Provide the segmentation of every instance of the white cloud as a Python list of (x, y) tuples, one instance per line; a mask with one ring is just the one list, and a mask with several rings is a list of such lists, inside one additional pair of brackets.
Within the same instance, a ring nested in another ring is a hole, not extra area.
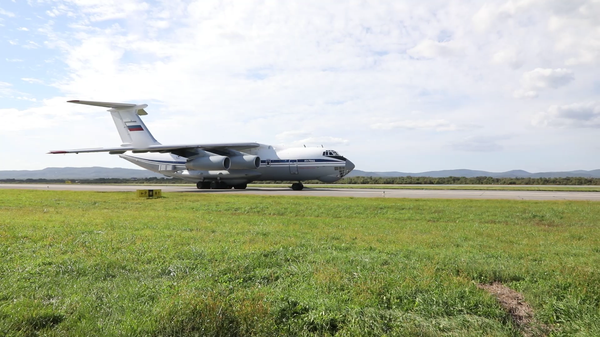
[(505, 26), (508, 21), (513, 18), (516, 14), (524, 9), (526, 9), (531, 1), (526, 0), (522, 1), (507, 1), (503, 3), (485, 3), (472, 18), (473, 25), (478, 32), (484, 32), (495, 29), (501, 26)]
[[(472, 18), (473, 25), (478, 33), (497, 34), (524, 45), (529, 44), (528, 48), (544, 45), (551, 47), (547, 52), (561, 55), (562, 63), (568, 66), (583, 64), (597, 64), (600, 57), (600, 29), (598, 29), (597, 19), (600, 15), (600, 2), (593, 0), (511, 0), (503, 2), (485, 3)], [(530, 36), (536, 36), (535, 40), (531, 40)], [(540, 58), (545, 58), (543, 54), (538, 54)]]
[[(150, 5), (146, 1), (130, 0), (70, 0), (74, 5), (78, 6), (81, 11), (86, 14), (86, 18), (93, 22), (121, 19), (134, 19), (142, 13), (150, 9)], [(56, 8), (59, 12), (60, 12), (60, 8)]]
[(522, 90), (517, 90), (513, 92), (513, 97), (520, 99), (523, 98), (529, 99), (538, 97), (539, 96), (537, 91), (533, 90), (526, 90), (520, 89)]
[(538, 113), (532, 120), (532, 124), (536, 126), (543, 127), (579, 128), (600, 128), (600, 103), (594, 102), (588, 102), (586, 103), (575, 103), (567, 105), (553, 105), (549, 107), (547, 111)]
[(10, 83), (4, 82), (0, 82), (0, 98), (16, 99), (21, 100), (31, 100), (33, 99), (35, 102), (35, 99), (28, 97), (31, 95), (28, 95), (16, 89), (14, 85)]
[(67, 5), (59, 3), (56, 3), (55, 6), (50, 9), (46, 11), (46, 15), (47, 15), (51, 17), (56, 17), (61, 15), (65, 15), (70, 17), (74, 17), (75, 15)]
[(277, 139), (284, 141), (287, 140), (292, 140), (300, 138), (305, 138), (311, 134), (309, 133), (311, 132), (298, 130), (299, 131), (287, 131), (280, 133), (276, 135)]
[(556, 51), (567, 55), (565, 65), (597, 64), (600, 57), (600, 29), (598, 26), (598, 17), (600, 17), (600, 1), (592, 1), (578, 0), (576, 1), (551, 1), (550, 4), (552, 10), (552, 14), (549, 18), (548, 23), (548, 28), (556, 37), (554, 46)]
[(276, 137), (280, 143), (280, 146), (285, 147), (290, 147), (299, 146), (297, 147), (307, 146), (311, 147), (316, 146), (320, 146), (322, 145), (327, 147), (343, 145), (349, 145), (349, 140), (344, 138), (328, 136), (313, 136), (312, 132), (301, 130), (297, 131), (288, 131), (280, 133)]
[(3, 15), (9, 17), (15, 17), (15, 14), (11, 12), (5, 10), (1, 8), (0, 9), (0, 15)]
[(319, 136), (315, 137), (309, 137), (285, 144), (288, 146), (297, 147), (305, 146), (310, 147), (319, 146), (323, 146), (331, 148), (331, 147), (343, 145), (344, 146), (348, 145), (351, 142), (347, 139), (337, 137), (325, 136)]
[(15, 99), (26, 101), (32, 102), (36, 102), (39, 101), (35, 98), (20, 96), (14, 98), (17, 98)]
[(545, 69), (537, 68), (532, 71), (528, 72), (523, 75), (523, 85), (528, 88), (544, 89), (547, 88), (557, 88), (566, 85), (574, 79), (573, 72), (567, 69)]
[(453, 131), (458, 129), (458, 126), (447, 121), (442, 119), (437, 119), (435, 120), (409, 120), (393, 121), (382, 123), (376, 123), (371, 125), (371, 129), (384, 130), (400, 129), (417, 130), (423, 130), (446, 131)]
[(451, 142), (450, 146), (455, 150), (461, 151), (474, 152), (497, 152), (503, 150), (503, 146), (499, 142), (508, 138), (507, 136), (470, 136), (459, 141)]
[(0, 82), (0, 97), (5, 96), (13, 95), (14, 91), (13, 87), (11, 83), (4, 82)]
[(23, 48), (28, 49), (36, 49), (40, 47), (41, 46), (37, 43), (33, 41), (27, 41), (27, 43), (23, 45)]
[(44, 82), (42, 80), (34, 78), (21, 78), (21, 80), (27, 82), (27, 83), (36, 84), (43, 84)]
[[(0, 109), (0, 116), (2, 116), (2, 123), (0, 123), (0, 131), (5, 132), (18, 132), (37, 129), (45, 129), (66, 123), (70, 120), (76, 119), (78, 114), (77, 109), (66, 104), (65, 103), (67, 99), (63, 97), (57, 97), (49, 100), (44, 100), (40, 106), (21, 110), (13, 108), (4, 109)], [(21, 96), (16, 99), (23, 99)]]
[(416, 46), (408, 50), (407, 53), (411, 56), (417, 58), (426, 58), (428, 59), (440, 57), (451, 57), (461, 55), (463, 52), (463, 47), (461, 46), (455, 41), (440, 42), (431, 40), (424, 40)]
[(29, 29), (25, 27), (20, 27), (16, 30), (23, 31), (29, 31)]
[(555, 89), (566, 85), (574, 80), (573, 72), (567, 69), (548, 69), (536, 68), (534, 70), (524, 73), (521, 81), (522, 89), (518, 90), (514, 92), (514, 97), (519, 98), (533, 98), (538, 96), (538, 90), (542, 90), (550, 88)]
[(515, 47), (506, 47), (506, 48), (495, 53), (492, 58), (492, 63), (497, 64), (505, 64), (510, 66), (511, 68), (516, 69), (520, 68), (523, 64), (524, 60), (523, 59), (523, 55), (517, 51)]

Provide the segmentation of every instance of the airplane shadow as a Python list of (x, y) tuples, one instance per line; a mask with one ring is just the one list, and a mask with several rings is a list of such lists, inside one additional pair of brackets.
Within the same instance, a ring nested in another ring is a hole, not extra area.
[(178, 192), (189, 193), (220, 194), (225, 193), (242, 194), (246, 193), (253, 194), (257, 192), (274, 193), (292, 193), (300, 195), (304, 192), (315, 191), (331, 191), (331, 189), (323, 188), (316, 189), (312, 188), (305, 188), (301, 191), (295, 191), (290, 188), (249, 188), (245, 189), (208, 189), (197, 189), (183, 190)]

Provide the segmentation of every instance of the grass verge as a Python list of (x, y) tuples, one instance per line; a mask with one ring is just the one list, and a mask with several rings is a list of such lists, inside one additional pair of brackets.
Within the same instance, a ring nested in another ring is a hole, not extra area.
[(367, 199), (254, 196), (171, 193), (158, 200), (133, 199), (133, 193), (112, 193), (2, 190), (0, 204), (0, 335), (15, 336), (109, 335), (146, 336), (239, 336), (296, 335), (300, 336), (413, 335), (509, 336), (521, 334), (493, 296), (478, 288), (477, 284), (499, 282), (522, 293), (533, 309), (537, 321), (551, 327), (554, 335), (600, 335), (600, 203), (555, 201)]

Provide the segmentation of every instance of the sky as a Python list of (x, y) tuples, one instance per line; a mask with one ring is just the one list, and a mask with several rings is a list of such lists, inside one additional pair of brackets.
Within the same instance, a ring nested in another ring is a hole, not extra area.
[(234, 142), (257, 142), (282, 146), (318, 146), (333, 149), (352, 160), (358, 170), (415, 172), (462, 168), (498, 172), (521, 168), (531, 172), (600, 169), (600, 0), (501, 0), (497, 1), (409, 0), (327, 1), (317, 0), (255, 1), (105, 0), (1, 0), (0, 11), (0, 170), (32, 170), (50, 167), (84, 167), (93, 166), (138, 168), (132, 164), (110, 154), (48, 155), (49, 150), (119, 146), (121, 142), (109, 113), (103, 108), (65, 103), (71, 99), (149, 104), (143, 121), (162, 144), (192, 144)]

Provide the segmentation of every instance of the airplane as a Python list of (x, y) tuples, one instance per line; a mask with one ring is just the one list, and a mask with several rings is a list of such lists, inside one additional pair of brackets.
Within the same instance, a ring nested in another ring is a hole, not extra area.
[(118, 103), (76, 100), (71, 100), (70, 103), (104, 107), (109, 109), (123, 143), (120, 147), (76, 149), (50, 151), (49, 154), (57, 154), (107, 152), (111, 154), (117, 154), (122, 158), (145, 169), (168, 176), (195, 182), (198, 189), (246, 189), (248, 183), (256, 181), (298, 181), (291, 185), (292, 190), (301, 190), (305, 187), (301, 181), (316, 180), (329, 183), (337, 181), (353, 170), (355, 165), (349, 160), (335, 151), (314, 147), (288, 148), (279, 148), (269, 145), (252, 142), (244, 143), (193, 144), (173, 145), (163, 145), (156, 140), (143, 122), (140, 116), (147, 115), (145, 109), (147, 104)]

